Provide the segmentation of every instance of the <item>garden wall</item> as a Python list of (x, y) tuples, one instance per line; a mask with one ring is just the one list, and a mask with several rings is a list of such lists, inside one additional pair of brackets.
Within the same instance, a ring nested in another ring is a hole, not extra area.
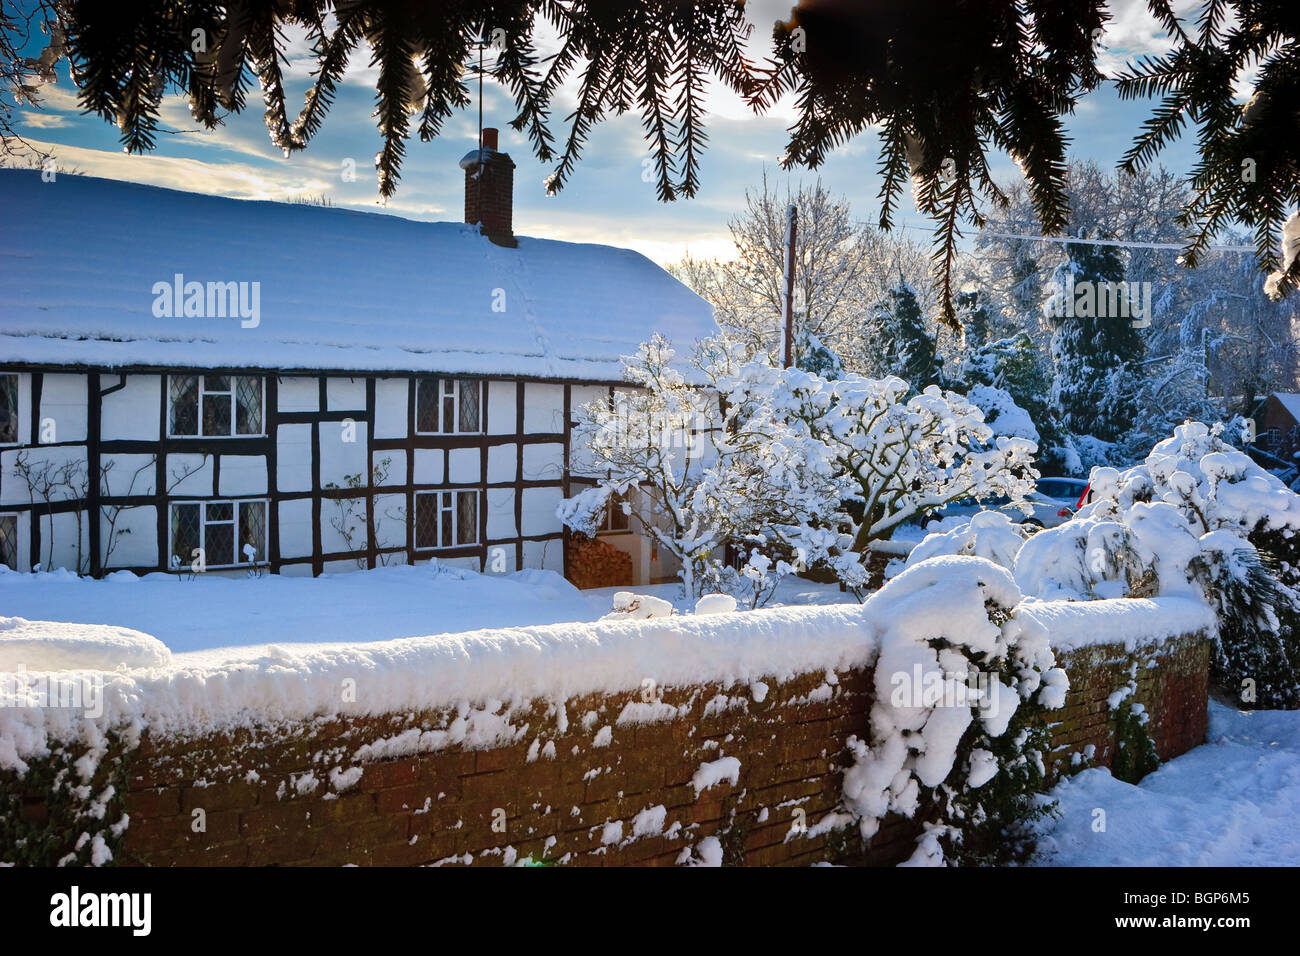
[[(154, 865), (496, 865), (525, 862), (568, 865), (896, 863), (911, 855), (916, 833), (911, 820), (887, 819), (866, 845), (839, 806), (848, 738), (868, 738), (878, 640), (868, 604), (529, 628), (363, 645), (231, 661), (225, 668), (112, 674), (96, 722), (24, 711), (0, 712), (0, 862), (105, 862)], [(1205, 738), (1209, 654), (1204, 609), (1186, 602), (1130, 601), (1021, 605), (1015, 613), (1056, 635), (1071, 684), (1064, 707), (1044, 714), (1053, 734), (1052, 767), (1061, 773), (1090, 764), (1074, 757), (1090, 745), (1095, 763), (1110, 765), (1115, 749), (1112, 694), (1143, 703), (1156, 752), (1168, 760)], [(89, 782), (68, 788), (84, 768), (94, 768)]]
[[(114, 862), (156, 865), (375, 865), (545, 863), (592, 865), (672, 865), (687, 861), (753, 865), (796, 864), (829, 861), (862, 865), (896, 863), (911, 855), (915, 831), (908, 820), (890, 819), (866, 846), (848, 819), (836, 816), (846, 739), (865, 735), (873, 696), (871, 667), (860, 666), (763, 682), (717, 683), (570, 697), (561, 704), (539, 700), (521, 710), (503, 704), (475, 715), (480, 721), (495, 715), (514, 742), (478, 749), (461, 744), (418, 753), (432, 735), (464, 721), (463, 709), (317, 720), (196, 737), (144, 734), (137, 749), (103, 759), (97, 788), (111, 784), (115, 757), (123, 756), (124, 809), (130, 818)], [(1051, 713), (1054, 766), (1068, 773), (1072, 755), (1092, 745), (1096, 763), (1109, 766), (1116, 742), (1106, 697), (1137, 680), (1133, 697), (1150, 712), (1149, 733), (1162, 760), (1200, 744), (1205, 734), (1209, 643), (1197, 633), (1131, 649), (1120, 643), (1096, 644), (1063, 653), (1072, 685), (1064, 709)], [(23, 819), (37, 827), (54, 825), (41, 790), (27, 791)]]

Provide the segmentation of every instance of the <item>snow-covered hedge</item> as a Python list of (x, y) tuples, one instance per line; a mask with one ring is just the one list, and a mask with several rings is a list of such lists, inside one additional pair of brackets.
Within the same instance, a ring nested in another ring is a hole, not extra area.
[(1069, 678), (1056, 664), (1046, 631), (1035, 620), (1018, 618), (1013, 610), (1023, 597), (1008, 570), (982, 558), (952, 556), (931, 558), (905, 570), (867, 601), (863, 609), (882, 629), (874, 676), (876, 699), (871, 712), (871, 739), (849, 741), (856, 762), (845, 771), (844, 800), (866, 838), (872, 836), (888, 812), (921, 819), (926, 830), (912, 863), (938, 864), (948, 858), (975, 863), (1014, 858), (1024, 825), (1037, 814), (1032, 797), (1045, 777), (1046, 732), (1034, 709), (1058, 709), (1064, 702)]

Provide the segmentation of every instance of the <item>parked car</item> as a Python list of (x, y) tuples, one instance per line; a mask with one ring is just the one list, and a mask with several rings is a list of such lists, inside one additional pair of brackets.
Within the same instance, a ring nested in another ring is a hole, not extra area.
[(968, 499), (948, 505), (934, 513), (933, 517), (944, 518), (955, 516), (967, 517), (981, 511), (996, 510), (1004, 512), (1014, 521), (1050, 528), (1058, 526), (1066, 521), (1081, 507), (1088, 492), (1089, 484), (1086, 480), (1060, 477), (1039, 478), (1034, 491), (1025, 499), (1029, 514), (1005, 497), (987, 498), (982, 500)]

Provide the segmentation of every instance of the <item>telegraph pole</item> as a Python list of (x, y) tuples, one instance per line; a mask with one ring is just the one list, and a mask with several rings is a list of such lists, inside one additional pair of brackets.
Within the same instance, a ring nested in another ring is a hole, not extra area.
[(785, 273), (784, 329), (783, 342), (783, 368), (791, 368), (794, 363), (793, 323), (793, 304), (795, 273), (795, 253), (797, 229), (797, 207), (791, 203), (786, 209), (786, 250)]

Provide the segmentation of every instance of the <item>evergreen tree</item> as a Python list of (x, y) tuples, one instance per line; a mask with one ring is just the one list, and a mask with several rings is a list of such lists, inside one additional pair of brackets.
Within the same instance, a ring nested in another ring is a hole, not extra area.
[(1051, 350), (1056, 370), (1050, 397), (1061, 424), (1068, 432), (1111, 442), (1121, 440), (1137, 418), (1138, 364), (1144, 355), (1144, 339), (1133, 323), (1138, 304), (1125, 281), (1124, 261), (1115, 246), (1066, 243), (1066, 260), (1054, 271), (1044, 312), (1054, 327)]
[(937, 355), (935, 336), (928, 330), (914, 289), (900, 276), (898, 282), (877, 305), (873, 311), (871, 326), (879, 336), (879, 347), (877, 373), (881, 375), (895, 375), (907, 381), (916, 392), (941, 380), (941, 364)]
[(963, 331), (964, 343), (967, 349), (978, 349), (988, 343), (991, 322), (986, 303), (982, 299), (978, 289), (965, 289), (958, 294), (956, 305), (959, 325)]
[(796, 316), (796, 328), (794, 353), (796, 368), (815, 374), (828, 381), (842, 378), (844, 374), (843, 362), (838, 354), (822, 342), (820, 338), (800, 324)]

